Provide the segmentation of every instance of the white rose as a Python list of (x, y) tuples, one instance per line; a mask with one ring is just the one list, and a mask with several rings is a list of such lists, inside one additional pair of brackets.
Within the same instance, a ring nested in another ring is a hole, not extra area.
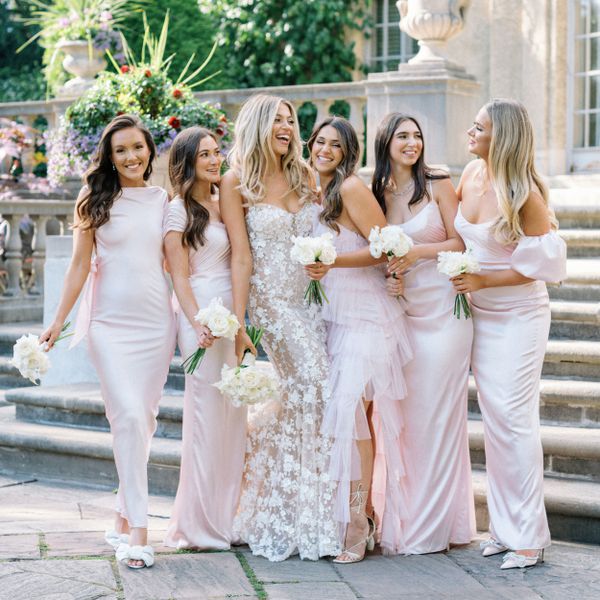
[(293, 240), (293, 246), (290, 251), (290, 255), (291, 259), (303, 265), (311, 264), (315, 262), (315, 248), (313, 239), (309, 237), (294, 237)]
[(337, 253), (335, 247), (329, 243), (328, 245), (324, 246), (321, 251), (319, 257), (320, 262), (326, 265), (332, 265), (335, 261), (337, 257)]

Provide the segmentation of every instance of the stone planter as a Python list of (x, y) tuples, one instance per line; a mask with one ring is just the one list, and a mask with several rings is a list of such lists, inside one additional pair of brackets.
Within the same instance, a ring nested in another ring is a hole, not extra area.
[(73, 41), (65, 40), (58, 43), (57, 48), (66, 54), (62, 64), (64, 69), (75, 77), (67, 81), (59, 91), (59, 95), (63, 97), (76, 97), (80, 95), (92, 85), (97, 74), (106, 68), (107, 64), (104, 58), (104, 51), (92, 47), (90, 56), (90, 46), (86, 40), (77, 40)]
[(400, 29), (413, 38), (418, 40), (420, 50), (416, 56), (409, 60), (409, 64), (424, 65), (435, 63), (445, 66), (452, 66), (446, 55), (446, 42), (460, 32), (464, 25), (465, 13), (471, 0), (399, 0), (396, 5), (400, 13)]

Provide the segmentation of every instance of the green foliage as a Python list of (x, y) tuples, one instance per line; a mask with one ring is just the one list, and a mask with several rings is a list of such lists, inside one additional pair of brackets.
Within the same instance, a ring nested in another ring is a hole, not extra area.
[(236, 87), (258, 87), (263, 86), (345, 81), (351, 79), (351, 71), (357, 66), (352, 42), (347, 44), (346, 35), (350, 29), (366, 32), (371, 21), (366, 7), (370, 1), (350, 0), (199, 0), (200, 10), (214, 19), (218, 27), (217, 39), (228, 59), (228, 76)]
[[(151, 30), (159, 31), (164, 21), (165, 15), (169, 11), (169, 38), (166, 43), (165, 56), (175, 53), (170, 68), (170, 74), (179, 74), (184, 68), (189, 58), (195, 53), (195, 58), (190, 67), (190, 72), (200, 65), (209, 54), (214, 43), (215, 37), (215, 24), (211, 16), (200, 13), (197, 0), (161, 0), (161, 2), (149, 2), (144, 8), (148, 24)], [(132, 49), (136, 54), (140, 56), (144, 34), (144, 24), (139, 15), (133, 15), (123, 21), (121, 28)], [(223, 49), (218, 49), (210, 62), (211, 73), (222, 70), (221, 74), (210, 80), (210, 88), (215, 89), (227, 87), (231, 82), (226, 72), (229, 68), (226, 54)]]
[(4, 67), (0, 68), (0, 102), (18, 102), (30, 100), (42, 100), (45, 96), (45, 83), (43, 75), (41, 71), (41, 64), (35, 65), (31, 67), (22, 66), (17, 69), (10, 67)]

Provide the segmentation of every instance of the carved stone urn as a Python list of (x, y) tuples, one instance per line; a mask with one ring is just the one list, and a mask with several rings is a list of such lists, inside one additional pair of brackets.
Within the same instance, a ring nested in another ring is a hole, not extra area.
[(447, 41), (459, 33), (463, 29), (466, 12), (471, 0), (399, 0), (396, 4), (400, 14), (400, 29), (413, 38), (418, 40), (420, 50), (416, 56), (409, 60), (409, 64), (428, 66), (428, 64), (436, 63), (440, 66), (448, 66), (457, 67), (446, 57), (446, 47)]
[(91, 54), (90, 51), (90, 46), (86, 40), (65, 40), (60, 42), (57, 46), (65, 55), (62, 65), (67, 72), (75, 76), (64, 84), (59, 92), (61, 96), (78, 96), (92, 85), (95, 77), (101, 71), (106, 68), (107, 64), (103, 57), (104, 51), (91, 47)]

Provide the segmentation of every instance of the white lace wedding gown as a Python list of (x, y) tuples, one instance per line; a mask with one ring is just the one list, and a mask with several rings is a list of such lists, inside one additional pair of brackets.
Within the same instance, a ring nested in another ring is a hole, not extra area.
[(335, 487), (328, 474), (328, 464), (331, 442), (321, 434), (321, 425), (327, 394), (328, 363), (325, 344), (325, 330), (318, 306), (307, 306), (303, 296), (308, 280), (302, 267), (289, 259), (293, 236), (308, 236), (312, 233), (313, 206), (305, 204), (296, 214), (269, 204), (257, 204), (249, 208), (246, 219), (254, 266), (251, 280), (248, 310), (252, 324), (264, 328), (263, 346), (280, 379), (282, 396), (277, 406), (261, 407), (251, 416), (243, 488), (239, 510), (234, 527), (255, 555), (261, 555), (272, 561), (281, 561), (296, 553), (302, 558), (316, 560), (321, 556), (338, 554), (340, 550), (333, 507)]

